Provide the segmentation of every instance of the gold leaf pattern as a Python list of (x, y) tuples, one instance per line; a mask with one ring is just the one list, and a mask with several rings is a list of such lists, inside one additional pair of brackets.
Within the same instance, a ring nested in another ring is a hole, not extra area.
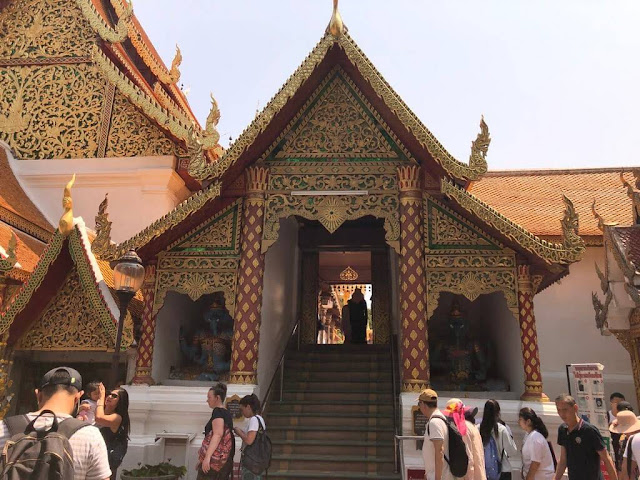
[[(104, 82), (92, 66), (85, 64), (76, 65), (55, 65), (27, 67), (0, 67), (0, 139), (8, 143), (16, 152), (18, 157), (28, 159), (45, 158), (86, 158), (95, 157), (98, 145), (97, 141), (104, 91)], [(15, 124), (2, 126), (2, 117), (9, 115), (17, 102), (24, 104), (23, 120), (27, 114), (29, 118), (28, 128), (15, 128)]]

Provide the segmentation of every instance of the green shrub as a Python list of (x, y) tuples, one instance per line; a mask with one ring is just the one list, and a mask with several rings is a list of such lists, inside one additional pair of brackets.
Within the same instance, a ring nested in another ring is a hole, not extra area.
[(178, 478), (182, 478), (186, 474), (187, 470), (185, 466), (178, 467), (167, 462), (163, 462), (155, 465), (145, 465), (135, 469), (129, 470), (123, 470), (121, 474), (137, 478), (142, 477), (154, 477), (170, 475), (174, 475)]

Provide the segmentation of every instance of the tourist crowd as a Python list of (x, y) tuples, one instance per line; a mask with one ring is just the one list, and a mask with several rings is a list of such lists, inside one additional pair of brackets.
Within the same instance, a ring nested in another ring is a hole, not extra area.
[(611, 459), (600, 431), (579, 414), (578, 405), (573, 397), (563, 394), (555, 399), (556, 409), (563, 423), (558, 430), (559, 459), (555, 454), (553, 446), (548, 439), (549, 433), (542, 419), (533, 409), (526, 407), (519, 410), (518, 425), (525, 433), (521, 453), (522, 465), (520, 474), (514, 475), (510, 460), (518, 452), (509, 427), (501, 420), (499, 403), (495, 400), (488, 400), (485, 405), (483, 415), (478, 427), (475, 417), (479, 409), (466, 407), (460, 399), (450, 399), (441, 410), (438, 404), (438, 393), (431, 389), (421, 391), (418, 401), (419, 410), (427, 419), (424, 444), (422, 449), (426, 480), (509, 480), (513, 479), (534, 480), (561, 480), (567, 471), (569, 480), (604, 480), (603, 469), (610, 479), (637, 480), (639, 476), (637, 461), (640, 450), (640, 423), (628, 402), (624, 401), (624, 396), (616, 392), (610, 396), (611, 409), (609, 413), (610, 429), (615, 461)]

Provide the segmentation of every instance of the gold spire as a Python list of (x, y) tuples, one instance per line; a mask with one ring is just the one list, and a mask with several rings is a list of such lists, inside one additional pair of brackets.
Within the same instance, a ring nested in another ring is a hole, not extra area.
[(67, 184), (64, 189), (62, 204), (64, 211), (62, 216), (59, 221), (59, 230), (64, 237), (68, 236), (71, 232), (73, 228), (73, 213), (72, 209), (73, 203), (71, 195), (71, 189), (75, 181), (75, 172), (72, 178)]
[(327, 32), (333, 36), (337, 38), (348, 31), (343, 22), (342, 18), (338, 10), (338, 0), (333, 0), (333, 11), (331, 19), (327, 28)]

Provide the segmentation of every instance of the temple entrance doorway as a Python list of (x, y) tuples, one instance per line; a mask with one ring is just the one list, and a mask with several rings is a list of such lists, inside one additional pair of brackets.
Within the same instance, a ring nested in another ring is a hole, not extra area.
[(320, 288), (318, 300), (318, 329), (317, 344), (373, 344), (371, 264), (371, 251), (320, 251), (319, 256), (319, 266)]
[(346, 222), (332, 234), (316, 221), (303, 220), (300, 225), (299, 240), (302, 256), (301, 309), (301, 327), (302, 343), (308, 345), (340, 345), (345, 344), (358, 345), (388, 344), (391, 336), (390, 309), (392, 293), (391, 289), (390, 249), (385, 241), (385, 233), (382, 220), (368, 217)]

